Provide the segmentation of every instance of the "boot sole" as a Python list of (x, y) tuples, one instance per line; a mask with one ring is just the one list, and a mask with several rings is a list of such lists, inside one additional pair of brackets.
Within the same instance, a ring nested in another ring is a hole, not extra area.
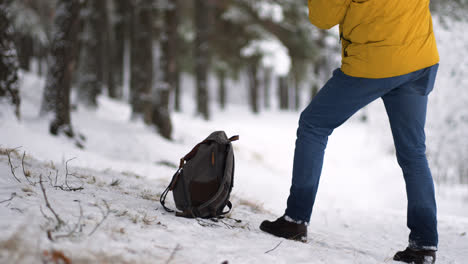
[(296, 241), (305, 243), (306, 241), (307, 243), (307, 234), (301, 233), (291, 236), (286, 235), (281, 233), (276, 232), (273, 230), (261, 225), (260, 228), (263, 231), (269, 234), (274, 236)]

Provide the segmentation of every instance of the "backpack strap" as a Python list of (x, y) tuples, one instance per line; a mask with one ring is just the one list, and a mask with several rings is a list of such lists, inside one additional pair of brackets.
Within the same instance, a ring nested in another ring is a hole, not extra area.
[(220, 216), (221, 215), (225, 215), (229, 213), (232, 209), (232, 207), (233, 207), (231, 202), (228, 200), (226, 204), (227, 208), (228, 206), (228, 211), (224, 212), (221, 212)]
[(173, 212), (176, 211), (165, 206), (165, 202), (168, 192), (173, 190), (175, 186), (175, 185), (179, 178), (183, 169), (184, 168), (179, 168), (173, 176), (170, 183), (163, 193), (162, 193), (160, 198), (160, 202), (164, 209), (168, 212)]

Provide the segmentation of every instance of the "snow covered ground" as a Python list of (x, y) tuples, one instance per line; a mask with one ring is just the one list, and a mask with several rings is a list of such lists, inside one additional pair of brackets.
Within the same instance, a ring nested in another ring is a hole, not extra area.
[[(46, 121), (37, 117), (43, 80), (27, 73), (23, 77), (22, 104), (23, 122), (17, 122), (2, 109), (0, 130), (0, 263), (37, 263), (41, 260), (70, 260), (75, 263), (221, 263), (226, 260), (230, 263), (391, 263), (394, 252), (406, 246), (408, 231), (405, 225), (406, 213), (406, 201), (402, 176), (394, 157), (390, 133), (384, 133), (380, 123), (363, 123), (356, 117), (335, 131), (331, 138), (327, 151), (321, 185), (309, 229), (308, 243), (293, 242), (277, 238), (261, 232), (258, 227), (262, 220), (276, 218), (283, 213), (289, 188), (298, 113), (272, 111), (253, 116), (245, 107), (231, 105), (227, 111), (215, 113), (210, 123), (193, 117), (190, 108), (184, 114), (174, 114), (175, 135), (173, 142), (162, 139), (151, 129), (138, 122), (129, 122), (130, 109), (127, 104), (100, 97), (97, 111), (79, 109), (72, 117), (75, 127), (87, 137), (85, 150), (80, 150), (65, 138), (49, 136)], [(179, 159), (212, 131), (223, 129), (229, 135), (240, 134), (240, 141), (235, 142), (236, 171), (233, 195), (234, 209), (230, 217), (218, 222), (177, 218), (163, 210), (159, 203), (159, 196), (166, 186)], [(438, 186), (440, 248), (437, 263), (465, 263), (468, 258), (468, 191), (466, 187)], [(51, 207), (64, 223), (57, 228), (57, 220), (46, 205), (44, 194), (38, 181), (40, 176)], [(6, 150), (19, 147), (9, 154), (16, 176), (21, 182), (16, 181), (11, 172)], [(380, 101), (369, 106), (372, 111), (384, 115)], [(66, 189), (83, 187), (75, 192)], [(22, 163), (25, 150), (24, 171)]]
[[(74, 127), (86, 136), (85, 149), (81, 150), (66, 138), (49, 136), (47, 120), (37, 117), (44, 80), (30, 74), (21, 74), (22, 122), (17, 122), (7, 108), (0, 106), (0, 256), (0, 263), (61, 263), (140, 263), (267, 263), (393, 263), (392, 254), (406, 246), (408, 231), (406, 227), (406, 199), (403, 179), (396, 161), (389, 126), (380, 100), (367, 107), (368, 123), (362, 123), (358, 115), (335, 131), (329, 140), (321, 182), (309, 230), (309, 241), (304, 243), (280, 239), (261, 232), (257, 226), (265, 219), (274, 219), (283, 214), (290, 185), (295, 135), (299, 113), (271, 111), (254, 116), (243, 106), (230, 104), (226, 112), (214, 111), (212, 120), (207, 122), (193, 116), (193, 107), (189, 92), (184, 99), (184, 113), (173, 114), (174, 141), (164, 140), (152, 129), (139, 122), (130, 122), (130, 106), (103, 96), (99, 98), (99, 108), (94, 111), (80, 108), (72, 116)], [(233, 193), (234, 208), (230, 217), (219, 221), (184, 219), (165, 212), (159, 203), (159, 197), (171, 178), (179, 159), (214, 130), (225, 130), (229, 136), (239, 134), (241, 139), (234, 143), (236, 160), (235, 186)], [(468, 39), (462, 32), (467, 25), (459, 23), (452, 24), (453, 31), (443, 30), (439, 21), (435, 20), (442, 58), (439, 78), (431, 98), (428, 120), (430, 150), (444, 132), (438, 132), (438, 122), (455, 112), (462, 116), (467, 92), (461, 92), (467, 82), (468, 61), (464, 55)], [(468, 263), (468, 186), (436, 184), (440, 241), (437, 263)], [(453, 132), (445, 137), (458, 139), (461, 147), (468, 142)], [(451, 144), (441, 155), (453, 153)], [(56, 216), (46, 205), (45, 193)], [(57, 227), (57, 216), (64, 223)], [(42, 177), (44, 190), (38, 182)], [(14, 178), (10, 163), (19, 182)]]

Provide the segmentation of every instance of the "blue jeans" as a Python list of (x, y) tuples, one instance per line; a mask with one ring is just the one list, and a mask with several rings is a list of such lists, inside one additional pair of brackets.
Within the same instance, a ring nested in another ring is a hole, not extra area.
[(303, 112), (300, 117), (295, 150), (292, 182), (285, 215), (297, 221), (309, 222), (315, 200), (322, 168), (324, 153), (328, 139), (334, 129), (341, 125), (357, 111), (378, 98), (382, 97), (391, 126), (396, 152), (397, 160), (402, 170), (405, 181), (408, 204), (407, 213), (407, 225), (411, 232), (409, 236), (410, 246), (424, 248), (428, 247), (436, 248), (438, 243), (436, 208), (433, 179), (426, 159), (425, 134), (424, 130), (428, 97), (433, 88), (438, 68), (437, 63), (436, 65), (401, 76), (379, 79), (372, 79), (352, 77), (344, 74), (339, 68), (333, 72), (333, 77), (329, 80)]

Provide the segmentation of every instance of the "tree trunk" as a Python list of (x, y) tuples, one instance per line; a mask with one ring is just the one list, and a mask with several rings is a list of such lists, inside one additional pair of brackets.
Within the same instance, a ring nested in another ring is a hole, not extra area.
[(220, 69), (217, 71), (218, 83), (218, 90), (219, 102), (220, 108), (224, 110), (226, 107), (226, 99), (227, 95), (226, 90), (226, 70), (222, 69)]
[(18, 119), (20, 118), (20, 100), (18, 80), (17, 69), (18, 71), (18, 59), (13, 38), (13, 31), (7, 13), (7, 4), (1, 2), (0, 7), (0, 103), (3, 96), (15, 106), (15, 114)]
[(210, 55), (209, 41), (211, 34), (210, 15), (212, 10), (212, 6), (211, 0), (194, 0), (195, 12), (195, 33), (196, 31), (194, 56), (195, 62), (195, 72), (197, 96), (197, 112), (203, 116), (207, 121), (210, 117), (209, 104), (208, 81), (208, 75), (210, 64)]
[(114, 44), (112, 59), (112, 64), (110, 67), (114, 82), (115, 86), (115, 94), (118, 98), (122, 98), (123, 94), (124, 80), (124, 67), (125, 69), (124, 61), (126, 41), (130, 36), (130, 29), (131, 25), (130, 16), (131, 6), (128, 0), (115, 0), (115, 4), (116, 8), (115, 12), (116, 14), (114, 28), (113, 40)]
[(180, 6), (180, 0), (172, 0), (170, 5), (165, 14), (165, 35), (166, 41), (164, 42), (166, 46), (164, 52), (167, 57), (167, 63), (166, 67), (167, 81), (170, 87), (171, 91), (174, 95), (174, 106), (176, 111), (181, 111), (180, 94), (180, 66), (178, 65), (179, 41), (178, 30), (179, 22), (179, 18), (178, 14), (180, 11), (179, 4)]
[(101, 1), (88, 1), (86, 4), (85, 11), (82, 18), (85, 23), (83, 32), (80, 38), (80, 51), (79, 70), (80, 73), (77, 81), (78, 91), (78, 101), (88, 107), (97, 107), (97, 96), (100, 94), (102, 85), (102, 55), (101, 44), (102, 46), (101, 35), (104, 33), (100, 31), (100, 27), (101, 19), (99, 10)]
[(33, 56), (33, 41), (31, 37), (27, 35), (19, 33), (16, 37), (16, 46), (20, 68), (26, 71), (30, 71), (30, 65), (31, 59)]
[(299, 78), (295, 72), (293, 72), (294, 91), (294, 106), (296, 111), (298, 111), (300, 108), (300, 103), (301, 105), (300, 98), (300, 82)]
[(172, 129), (172, 123), (170, 118), (169, 105), (169, 98), (170, 92), (168, 88), (160, 87), (156, 94), (157, 97), (155, 103), (154, 101), (152, 116), (152, 122), (158, 129), (160, 135), (167, 139), (171, 139)]
[(288, 78), (285, 76), (281, 77), (278, 77), (278, 93), (280, 109), (283, 110), (288, 110), (289, 106), (289, 99)]
[(317, 95), (319, 90), (319, 86), (314, 82), (311, 87), (311, 97), (312, 99)]
[[(323, 83), (322, 83), (326, 77), (329, 73), (328, 66), (329, 62), (328, 61), (327, 54), (324, 52), (323, 54), (319, 54), (318, 58), (315, 61), (313, 65), (315, 78), (313, 86), (311, 93), (311, 98), (315, 97)], [(328, 34), (326, 30), (319, 30), (319, 36), (317, 39), (316, 44), (319, 50), (325, 51), (327, 46), (325, 41)]]
[(101, 82), (106, 86), (108, 93), (109, 97), (114, 98), (118, 98), (118, 94), (113, 77), (111, 66), (111, 62), (112, 58), (114, 46), (112, 42), (111, 35), (112, 30), (111, 28), (109, 15), (108, 8), (108, 0), (101, 0), (97, 1), (95, 0), (91, 2), (96, 2), (97, 13), (99, 14), (100, 20), (100, 27), (101, 33), (100, 38), (101, 60), (102, 74), (103, 74)]
[(50, 132), (55, 135), (63, 132), (70, 137), (75, 136), (71, 127), (70, 108), (70, 86), (75, 67), (78, 50), (78, 36), (81, 26), (79, 14), (82, 5), (80, 0), (60, 0), (57, 2), (56, 15), (53, 22), (55, 26), (50, 57), (50, 64), (46, 82), (41, 110), (42, 114), (53, 111), (54, 117), (50, 126)]
[(131, 25), (131, 44), (130, 59), (131, 63), (130, 68), (130, 100), (132, 107), (132, 119), (142, 118), (146, 124), (152, 124), (152, 100), (153, 70), (153, 28), (152, 24), (153, 20), (153, 0), (140, 0), (134, 2), (132, 6)]
[(273, 68), (265, 68), (264, 71), (263, 79), (264, 95), (264, 106), (266, 109), (270, 109), (270, 108), (271, 87), (272, 69)]
[(175, 5), (170, 5), (165, 11), (163, 33), (161, 44), (162, 51), (160, 59), (161, 65), (160, 71), (162, 78), (162, 83), (157, 84), (157, 91), (153, 109), (153, 116), (152, 118), (153, 122), (158, 128), (159, 133), (164, 137), (171, 140), (172, 128), (172, 123), (170, 118), (169, 103), (170, 94), (178, 84), (177, 65), (177, 24), (173, 22), (177, 11)]
[(248, 66), (249, 84), (249, 97), (250, 107), (254, 114), (255, 113), (259, 113), (259, 91), (258, 68), (258, 59), (252, 59)]

